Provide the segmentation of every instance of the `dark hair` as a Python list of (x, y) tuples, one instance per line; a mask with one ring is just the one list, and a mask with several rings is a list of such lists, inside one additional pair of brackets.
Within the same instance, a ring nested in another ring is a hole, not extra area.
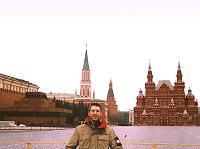
[(92, 106), (95, 106), (100, 107), (100, 111), (102, 109), (101, 105), (99, 103), (93, 102), (92, 102), (89, 107), (89, 111), (90, 111)]

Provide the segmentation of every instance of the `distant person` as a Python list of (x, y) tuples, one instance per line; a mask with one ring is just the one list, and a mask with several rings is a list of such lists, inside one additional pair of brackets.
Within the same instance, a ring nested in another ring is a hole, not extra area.
[(107, 125), (105, 120), (106, 119), (102, 118), (102, 109), (99, 103), (92, 103), (90, 106), (88, 116), (85, 120), (84, 124), (82, 124), (75, 128), (75, 129), (66, 147), (66, 149), (76, 149), (77, 146), (80, 149), (108, 149), (109, 147), (112, 149), (123, 149), (122, 145), (119, 139), (116, 135), (114, 131), (111, 127)]

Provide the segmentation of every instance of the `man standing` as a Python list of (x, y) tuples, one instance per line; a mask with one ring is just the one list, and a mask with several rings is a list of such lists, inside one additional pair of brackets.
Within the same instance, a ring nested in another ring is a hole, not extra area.
[(122, 145), (119, 139), (116, 135), (114, 131), (111, 127), (107, 125), (105, 120), (102, 116), (101, 108), (100, 104), (96, 103), (91, 103), (89, 111), (88, 116), (85, 120), (84, 124), (80, 125), (77, 127), (75, 129), (66, 147), (66, 149), (76, 149), (77, 146), (79, 146), (79, 149), (108, 149), (109, 147), (112, 149), (122, 149)]

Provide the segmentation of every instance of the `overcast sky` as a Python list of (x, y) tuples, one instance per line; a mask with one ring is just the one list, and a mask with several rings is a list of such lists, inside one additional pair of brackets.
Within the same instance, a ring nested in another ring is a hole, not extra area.
[(38, 85), (41, 92), (58, 92), (73, 93), (80, 88), (81, 72), (83, 66), (84, 56), (87, 44), (89, 62), (91, 73), (92, 88), (96, 93), (96, 98), (105, 100), (107, 95), (109, 82), (112, 78), (115, 97), (120, 110), (125, 110), (132, 109), (136, 103), (136, 97), (140, 88), (144, 91), (144, 86), (147, 79), (147, 73), (150, 58), (155, 83), (157, 84), (159, 80), (170, 80), (173, 86), (176, 79), (178, 60), (179, 58), (187, 92), (190, 86), (196, 98), (200, 100), (200, 89), (199, 85), (200, 81), (200, 61), (199, 57), (200, 43), (200, 0), (170, 0), (166, 1), (158, 0), (103, 0), (99, 1), (93, 0), (75, 0), (71, 1), (63, 0), (36, 0), (32, 1), (24, 0), (0, 0), (0, 73), (26, 80)]

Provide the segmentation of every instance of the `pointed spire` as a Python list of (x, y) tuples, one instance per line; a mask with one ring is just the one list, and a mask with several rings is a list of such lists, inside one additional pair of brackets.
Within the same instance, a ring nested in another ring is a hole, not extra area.
[(149, 82), (153, 82), (153, 76), (151, 68), (150, 58), (149, 60), (149, 66), (148, 70), (147, 81)]
[[(83, 97), (92, 97), (91, 94), (92, 94), (91, 89), (91, 84), (90, 75), (91, 77), (89, 66), (88, 57), (87, 50), (86, 48), (84, 62), (82, 72), (80, 87), (80, 96)], [(86, 43), (86, 47), (87, 49), (87, 45)]]
[(107, 95), (107, 99), (114, 98), (114, 94), (112, 86), (112, 80), (110, 80), (109, 85), (109, 87)]
[(180, 61), (178, 59), (178, 68), (176, 78), (177, 76), (177, 82), (182, 82), (182, 74), (181, 70)]
[(110, 88), (112, 88), (112, 80), (110, 78), (109, 87)]
[(178, 70), (181, 70), (180, 61), (178, 57)]
[(149, 71), (151, 71), (151, 67), (150, 58), (149, 61)]
[(87, 51), (87, 43), (86, 45), (86, 49), (84, 61), (83, 68), (84, 69), (88, 70), (89, 68), (88, 56)]

